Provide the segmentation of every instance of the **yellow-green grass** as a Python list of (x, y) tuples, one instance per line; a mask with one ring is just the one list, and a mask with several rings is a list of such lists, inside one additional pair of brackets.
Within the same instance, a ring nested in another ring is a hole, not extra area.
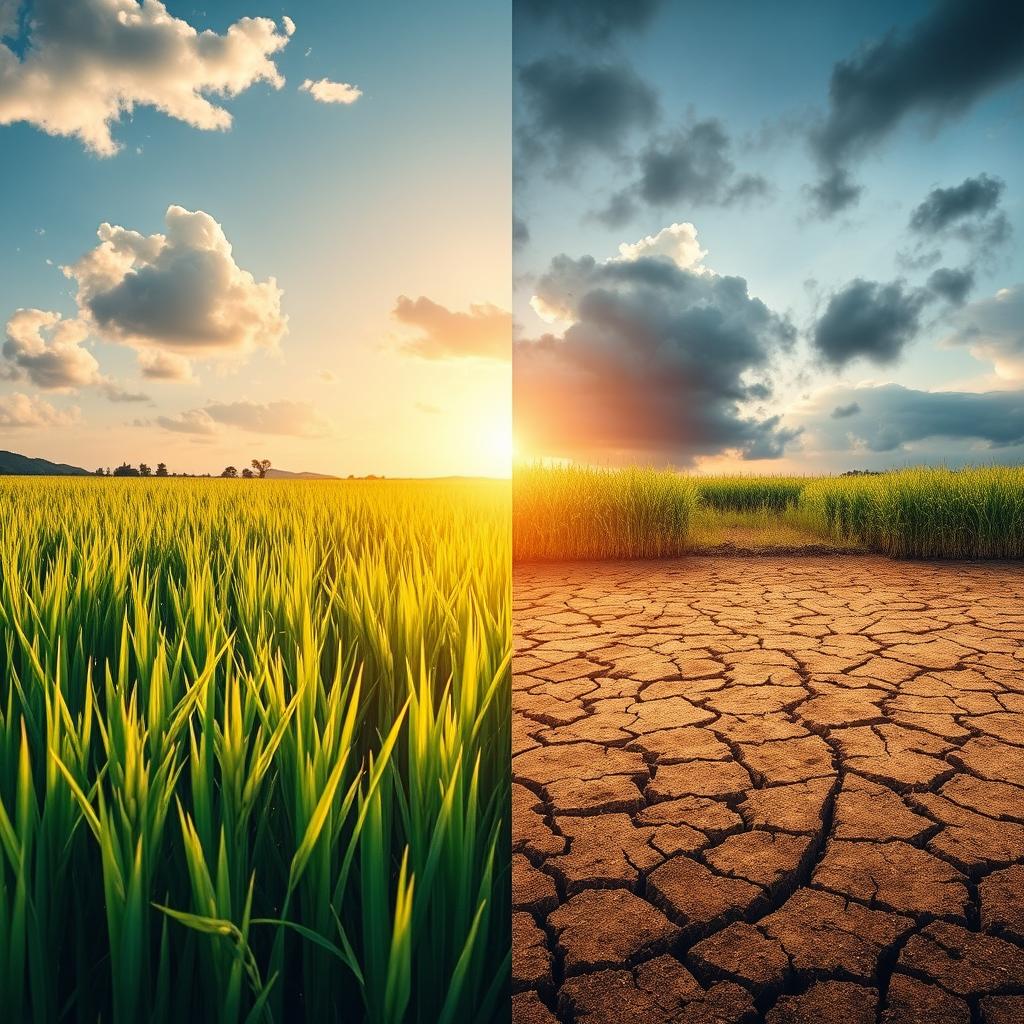
[(516, 561), (577, 559), (656, 558), (682, 554), (685, 550), (689, 516), (696, 507), (698, 493), (692, 480), (672, 472), (641, 468), (611, 470), (578, 466), (551, 466), (526, 465), (515, 469), (513, 492), (513, 550)]
[(138, 480), (36, 480), (0, 479), (0, 1006), (11, 1021), (287, 1021), (458, 1022), (499, 1018), (506, 1008), (509, 971), (510, 517), (508, 484)]
[(754, 551), (807, 551), (867, 549), (898, 557), (969, 558), (1024, 558), (1024, 467), (913, 468), (872, 475), (834, 477), (734, 476), (702, 477), (638, 468), (623, 470), (529, 466), (516, 469), (514, 477), (514, 556), (517, 560), (669, 557), (695, 551), (733, 548)]
[(803, 476), (768, 475), (764, 476), (744, 475), (714, 475), (694, 477), (699, 490), (701, 504), (708, 508), (732, 512), (757, 512), (767, 509), (781, 512), (796, 503), (805, 485), (814, 478)]
[(879, 552), (898, 557), (927, 558), (986, 558), (1015, 559), (1024, 557), (1024, 467), (991, 467), (955, 469), (917, 467), (873, 476), (822, 479), (809, 484), (801, 494), (798, 506), (821, 531), (834, 538), (856, 540)]

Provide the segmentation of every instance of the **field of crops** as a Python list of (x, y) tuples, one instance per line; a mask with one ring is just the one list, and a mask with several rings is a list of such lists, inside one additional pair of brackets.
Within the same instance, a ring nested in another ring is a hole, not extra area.
[(499, 1018), (506, 1011), (509, 971), (510, 519), (508, 484), (5, 479), (0, 484), (0, 1019), (15, 1021), (283, 1021), (458, 1022)]
[(514, 476), (513, 550), (517, 560), (668, 557), (694, 549), (700, 539), (714, 532), (716, 518), (768, 536), (773, 532), (787, 538), (799, 530), (810, 540), (869, 549), (897, 557), (930, 558), (1024, 558), (1024, 467), (983, 467), (958, 470), (919, 467), (872, 475), (832, 477), (742, 476), (690, 476), (648, 469), (606, 470), (585, 467), (518, 467)]
[(515, 468), (513, 496), (513, 549), (516, 560), (539, 560), (671, 557), (685, 552), (689, 518), (697, 503), (697, 490), (691, 479), (668, 472), (639, 468), (610, 471), (573, 466), (547, 467), (529, 465)]

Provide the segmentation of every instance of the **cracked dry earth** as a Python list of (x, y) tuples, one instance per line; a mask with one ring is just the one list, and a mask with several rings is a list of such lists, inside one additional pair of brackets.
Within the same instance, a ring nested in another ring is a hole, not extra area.
[(1016, 565), (904, 563), (873, 557), (778, 559), (765, 557), (520, 567), (516, 568), (513, 759), (513, 1017), (516, 1024), (651, 1024), (765, 1021), (769, 1024), (1020, 1024), (1024, 1015), (1024, 571)]

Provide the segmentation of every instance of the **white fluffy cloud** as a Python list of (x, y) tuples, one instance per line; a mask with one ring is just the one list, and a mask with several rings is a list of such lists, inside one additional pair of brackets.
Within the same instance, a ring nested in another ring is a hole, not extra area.
[(18, 309), (8, 321), (2, 352), (8, 363), (0, 378), (14, 380), (27, 379), (40, 389), (65, 393), (93, 387), (111, 402), (142, 402), (150, 400), (146, 393), (130, 391), (101, 374), (97, 360), (82, 344), (89, 334), (89, 325), (80, 319), (64, 319), (59, 313), (34, 309)]
[(207, 213), (170, 206), (166, 214), (166, 234), (146, 235), (104, 222), (99, 229), (100, 244), (63, 272), (76, 282), (79, 313), (104, 339), (126, 344), (143, 352), (143, 370), (148, 376), (180, 379), (187, 376), (187, 359), (239, 359), (258, 349), (275, 349), (288, 326), (280, 307), (281, 293), (273, 277), (261, 282), (237, 265), (221, 225)]
[[(692, 223), (672, 223), (654, 235), (649, 235), (633, 243), (623, 242), (618, 245), (618, 255), (602, 261), (604, 265), (652, 258), (669, 261), (682, 270), (688, 270), (698, 273), (711, 273), (701, 263), (707, 252), (701, 248), (697, 236), (697, 231)], [(552, 268), (556, 268), (559, 276), (566, 286), (553, 293), (541, 289), (530, 298), (530, 306), (538, 316), (547, 323), (565, 328), (575, 322), (574, 297), (586, 290), (591, 279), (591, 265), (562, 256), (552, 261)]]
[(148, 379), (184, 381), (193, 379), (192, 366), (188, 359), (171, 352), (145, 350), (138, 353), (142, 376)]
[(0, 429), (24, 429), (36, 427), (66, 426), (72, 424), (77, 418), (77, 410), (63, 411), (57, 409), (49, 403), (36, 397), (18, 392), (8, 395), (0, 396)]
[(35, 0), (29, 21), (27, 46), (21, 59), (11, 48), (0, 44), (0, 123), (29, 122), (51, 135), (78, 137), (92, 152), (109, 157), (120, 148), (111, 135), (111, 126), (137, 106), (149, 106), (201, 130), (228, 129), (232, 115), (208, 97), (233, 97), (261, 80), (278, 89), (284, 84), (272, 57), (286, 46), (295, 25), (286, 17), (280, 27), (268, 18), (240, 18), (222, 34), (194, 29), (186, 20), (172, 16), (159, 0)]
[(510, 313), (489, 303), (470, 304), (468, 312), (450, 310), (425, 296), (413, 300), (406, 296), (399, 296), (392, 315), (401, 323), (418, 330), (418, 336), (405, 343), (404, 348), (408, 353), (429, 359), (442, 359), (476, 357), (508, 361), (511, 357), (511, 342), (512, 320)]
[(8, 321), (3, 349), (4, 356), (36, 386), (45, 390), (70, 391), (95, 384), (100, 381), (99, 365), (91, 353), (81, 345), (88, 335), (88, 326), (79, 319), (64, 320), (59, 313), (33, 309), (18, 309)]
[(995, 295), (969, 304), (956, 317), (958, 328), (949, 341), (953, 344), (967, 346), (974, 357), (993, 364), (997, 376), (1007, 381), (1024, 382), (1024, 283), (1001, 289)]
[(629, 261), (644, 257), (661, 257), (669, 259), (682, 269), (689, 269), (698, 267), (707, 252), (701, 248), (697, 238), (697, 231), (692, 223), (684, 222), (671, 224), (654, 235), (650, 235), (634, 243), (621, 243), (618, 248), (620, 259)]
[(362, 96), (362, 90), (353, 84), (332, 81), (326, 78), (316, 80), (307, 79), (300, 85), (300, 91), (308, 92), (315, 100), (322, 103), (352, 105)]

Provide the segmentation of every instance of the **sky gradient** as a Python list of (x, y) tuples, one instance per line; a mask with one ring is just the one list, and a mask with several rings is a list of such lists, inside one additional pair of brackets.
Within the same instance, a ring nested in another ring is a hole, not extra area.
[(924, 462), (1021, 462), (1024, 458), (1024, 265), (1020, 252), (1024, 155), (1024, 12), (1010, 2), (794, 3), (566, 2), (523, 0), (517, 5), (514, 32), (516, 276), (515, 430), (519, 454), (606, 463), (649, 462), (698, 469), (761, 472), (875, 469)]
[(0, 317), (7, 327), (0, 367), (0, 448), (88, 467), (163, 461), (174, 471), (215, 472), (258, 456), (293, 471), (396, 475), (507, 474), (509, 441), (510, 169), (511, 16), (507, 4), (449, 0), (444, 16), (412, 4), (335, 5), (234, 0), (203, 10), (184, 2), (135, 4), (134, 0), (32, 0), (27, 4), (0, 0), (0, 255)]

